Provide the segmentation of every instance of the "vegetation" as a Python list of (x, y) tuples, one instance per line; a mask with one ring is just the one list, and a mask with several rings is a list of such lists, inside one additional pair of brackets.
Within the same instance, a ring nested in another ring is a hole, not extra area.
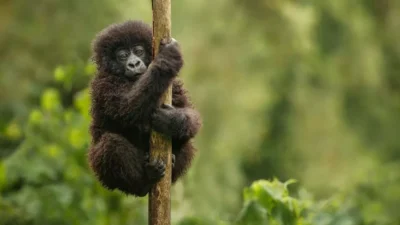
[[(314, 224), (319, 225), (399, 225), (398, 203), (400, 199), (400, 141), (397, 137), (400, 124), (400, 32), (399, 25), (400, 5), (396, 0), (258, 1), (214, 1), (212, 8), (207, 1), (193, 0), (190, 4), (182, 0), (172, 1), (172, 34), (182, 45), (186, 64), (181, 75), (204, 119), (204, 126), (195, 142), (199, 151), (193, 166), (185, 178), (172, 188), (172, 223), (180, 225)], [(151, 21), (151, 6), (149, 1), (117, 0), (85, 1), (28, 1), (17, 0), (0, 2), (0, 158), (0, 225), (22, 225), (83, 224), (92, 225), (147, 224), (147, 198), (135, 198), (103, 189), (91, 173), (86, 162), (90, 100), (87, 85), (95, 70), (89, 59), (90, 43), (96, 32), (109, 23), (130, 18)]]

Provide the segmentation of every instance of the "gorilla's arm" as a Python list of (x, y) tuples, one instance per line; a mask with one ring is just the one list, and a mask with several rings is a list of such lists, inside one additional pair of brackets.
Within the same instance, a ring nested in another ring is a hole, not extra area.
[(164, 134), (171, 136), (172, 138), (176, 138), (180, 140), (187, 140), (194, 137), (197, 133), (199, 129), (200, 125), (200, 117), (199, 113), (195, 110), (190, 108), (174, 108), (171, 106), (163, 105), (153, 114), (152, 123), (152, 127), (157, 131)]
[(194, 109), (189, 100), (187, 96), (187, 93), (183, 86), (182, 82), (178, 80), (174, 80), (173, 89), (173, 101), (172, 99), (173, 106), (163, 105), (155, 110), (152, 120), (152, 126), (155, 130), (159, 132), (180, 140), (188, 140), (196, 135), (201, 125), (201, 120), (199, 112)]
[(184, 174), (190, 166), (196, 151), (190, 140), (190, 139), (196, 135), (201, 125), (201, 119), (199, 114), (193, 107), (189, 99), (187, 91), (183, 87), (183, 83), (176, 78), (173, 83), (172, 104), (175, 109), (169, 110), (174, 112), (164, 112), (166, 114), (171, 114), (159, 117), (156, 113), (161, 111), (157, 110), (153, 117), (153, 118), (157, 117), (161, 120), (153, 119), (153, 128), (156, 129), (164, 129), (164, 133), (168, 135), (172, 135), (172, 143), (173, 153), (175, 156), (175, 162), (172, 171), (172, 183), (176, 182), (178, 178)]
[(141, 76), (135, 83), (129, 92), (124, 96), (126, 100), (126, 106), (131, 109), (130, 112), (137, 118), (133, 118), (133, 120), (139, 120), (150, 115), (159, 104), (159, 101), (163, 93), (165, 92), (175, 76), (177, 75), (183, 64), (182, 58), (178, 46), (177, 42), (173, 42), (165, 46), (164, 46), (149, 67), (146, 73)]

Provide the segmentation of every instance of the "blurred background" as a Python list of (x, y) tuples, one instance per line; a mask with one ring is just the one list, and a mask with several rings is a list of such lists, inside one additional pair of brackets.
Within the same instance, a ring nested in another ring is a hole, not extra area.
[[(172, 188), (172, 223), (181, 225), (234, 224), (400, 225), (400, 1), (394, 0), (237, 0), (193, 1), (172, 0), (172, 36), (181, 43), (186, 65), (180, 75), (190, 92), (192, 100), (203, 116), (204, 125), (194, 143), (199, 150), (190, 172)], [(90, 44), (96, 33), (109, 24), (137, 18), (151, 23), (151, 1), (140, 0), (0, 0), (0, 225), (68, 225), (72, 224), (103, 225), (147, 224), (147, 198), (128, 197), (117, 191), (111, 192), (101, 187), (88, 168), (86, 157), (89, 140), (88, 130), (90, 102), (87, 87), (95, 69), (90, 60)]]

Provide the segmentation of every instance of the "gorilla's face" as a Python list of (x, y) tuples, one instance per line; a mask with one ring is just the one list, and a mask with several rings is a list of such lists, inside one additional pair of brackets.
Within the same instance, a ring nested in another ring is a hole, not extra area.
[(152, 60), (152, 30), (150, 26), (140, 21), (128, 21), (123, 23), (111, 25), (103, 30), (98, 34), (93, 42), (93, 59), (97, 66), (98, 70), (114, 76), (124, 77), (135, 80), (146, 71)]
[(118, 49), (115, 53), (115, 57), (118, 64), (121, 69), (120, 71), (122, 71), (123, 75), (129, 78), (134, 78), (144, 73), (147, 69), (148, 58), (149, 56), (146, 52), (144, 47), (140, 45), (137, 45), (130, 48), (124, 48)]

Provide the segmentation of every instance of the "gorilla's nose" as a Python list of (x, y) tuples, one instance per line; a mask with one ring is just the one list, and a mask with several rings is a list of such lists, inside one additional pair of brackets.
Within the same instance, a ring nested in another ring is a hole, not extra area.
[(136, 61), (132, 61), (128, 63), (128, 67), (131, 69), (134, 69), (140, 65), (140, 61), (138, 60), (134, 60)]

